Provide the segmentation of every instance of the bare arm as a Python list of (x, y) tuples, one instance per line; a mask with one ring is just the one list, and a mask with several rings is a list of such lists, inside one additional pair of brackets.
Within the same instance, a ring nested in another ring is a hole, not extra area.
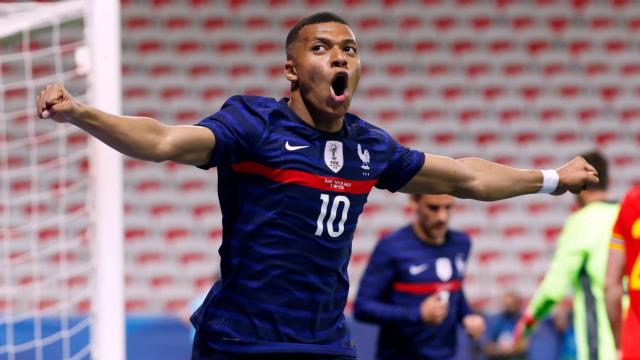
[(195, 165), (203, 165), (208, 161), (215, 144), (215, 138), (212, 132), (205, 128), (197, 126), (167, 126), (152, 118), (113, 115), (100, 110), (78, 102), (58, 83), (44, 88), (37, 100), (37, 113), (42, 118), (50, 118), (58, 122), (67, 122), (77, 126), (123, 154), (143, 160), (158, 161), (172, 160), (181, 163)]
[[(399, 191), (409, 193), (449, 194), (459, 198), (470, 198), (478, 200), (490, 201), (504, 199), (526, 194), (534, 193), (541, 189), (543, 182), (543, 177), (541, 171), (533, 170), (517, 169), (477, 158), (465, 158), (456, 160), (446, 157), (434, 155), (428, 155), (422, 168), (414, 178)], [(568, 190), (574, 193), (578, 193), (588, 185), (597, 183), (598, 179), (596, 170), (582, 158), (577, 157), (557, 170), (560, 178), (557, 189), (553, 195), (562, 194)]]
[(622, 307), (621, 300), (623, 293), (623, 288), (622, 284), (625, 264), (625, 256), (623, 251), (615, 248), (610, 248), (605, 283), (605, 300), (607, 311), (616, 345), (616, 348), (620, 349), (620, 343), (622, 327)]

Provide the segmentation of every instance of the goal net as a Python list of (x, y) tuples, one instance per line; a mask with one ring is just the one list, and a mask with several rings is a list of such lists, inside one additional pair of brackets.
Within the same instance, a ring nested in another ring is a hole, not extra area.
[[(96, 325), (102, 317), (96, 311), (99, 267), (94, 255), (96, 251), (96, 192), (93, 171), (95, 164), (94, 148), (86, 135), (75, 127), (37, 118), (35, 110), (35, 98), (46, 84), (60, 82), (79, 100), (91, 102), (91, 86), (95, 86), (91, 73), (93, 56), (86, 29), (89, 1), (76, 0), (51, 3), (0, 3), (0, 130), (0, 359), (66, 359), (105, 358), (96, 346)], [(112, 299), (116, 304), (122, 299)]]

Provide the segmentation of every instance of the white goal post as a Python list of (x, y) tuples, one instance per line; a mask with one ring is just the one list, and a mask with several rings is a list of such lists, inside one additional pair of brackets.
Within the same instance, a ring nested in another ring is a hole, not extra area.
[[(99, 359), (120, 360), (125, 358), (123, 218), (122, 156), (93, 138), (82, 148), (67, 145), (84, 135), (73, 126), (35, 119), (35, 97), (46, 83), (73, 81), (81, 77), (86, 93), (73, 95), (107, 112), (121, 113), (120, 6), (119, 0), (67, 0), (47, 3), (16, 2), (0, 4), (0, 349), (0, 359), (32, 358), (44, 359), (51, 344), (60, 343), (61, 359)], [(44, 319), (59, 315), (59, 330), (51, 335), (44, 330)], [(60, 40), (65, 34), (64, 24), (80, 24), (70, 34), (83, 40), (71, 43)], [(77, 236), (72, 232), (80, 226), (72, 225), (78, 218), (87, 223), (85, 235)], [(77, 262), (77, 247), (89, 247), (89, 260)], [(89, 344), (75, 344), (74, 336), (83, 331), (89, 333)], [(31, 329), (26, 341), (16, 329), (27, 321)], [(77, 321), (71, 319), (78, 308), (87, 308), (90, 314)], [(89, 171), (83, 179), (77, 179), (83, 161), (88, 163)], [(78, 280), (87, 278), (88, 282), (69, 290)], [(39, 45), (36, 39), (44, 35), (52, 38)]]

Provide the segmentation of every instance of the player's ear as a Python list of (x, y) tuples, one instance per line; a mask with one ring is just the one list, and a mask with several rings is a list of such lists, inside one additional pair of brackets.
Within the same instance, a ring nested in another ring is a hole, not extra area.
[(284, 73), (288, 81), (293, 82), (297, 81), (298, 80), (296, 68), (295, 69), (294, 63), (292, 59), (287, 59), (284, 66)]

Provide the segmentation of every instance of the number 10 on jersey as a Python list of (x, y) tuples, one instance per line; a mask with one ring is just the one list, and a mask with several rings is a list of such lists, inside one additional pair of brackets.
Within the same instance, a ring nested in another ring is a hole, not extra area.
[[(339, 237), (344, 231), (344, 224), (347, 220), (348, 212), (350, 204), (349, 199), (345, 196), (339, 195), (334, 197), (332, 202), (329, 194), (321, 194), (320, 198), (322, 201), (321, 210), (317, 220), (317, 228), (315, 234), (317, 236), (321, 236), (324, 231), (324, 223), (327, 211), (331, 206), (330, 216), (326, 222), (327, 233), (332, 237)], [(343, 205), (340, 219), (338, 223), (337, 230), (334, 227), (334, 223), (341, 204)]]

